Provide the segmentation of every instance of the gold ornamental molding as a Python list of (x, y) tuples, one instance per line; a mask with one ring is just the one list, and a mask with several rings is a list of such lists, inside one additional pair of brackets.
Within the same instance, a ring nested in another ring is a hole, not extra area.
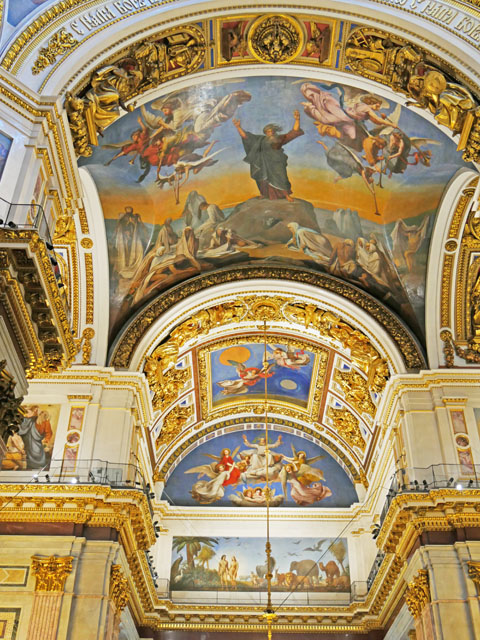
[(480, 562), (476, 561), (468, 561), (467, 563), (468, 571), (468, 575), (470, 579), (474, 582), (478, 589), (480, 587)]
[(292, 61), (301, 53), (304, 46), (304, 34), (299, 22), (293, 17), (286, 15), (268, 15), (261, 16), (253, 23), (248, 32), (248, 45), (252, 55), (261, 62), (270, 63), (284, 63)]
[(204, 61), (207, 49), (205, 31), (196, 25), (191, 24), (169, 29), (136, 44), (131, 47), (123, 57), (94, 71), (86, 88), (81, 93), (74, 95), (67, 93), (65, 105), (76, 155), (89, 157), (92, 153), (92, 146), (98, 145), (98, 138), (103, 135), (103, 130), (125, 113), (134, 109), (135, 103), (126, 104), (137, 96), (162, 84), (196, 71)]
[[(420, 346), (405, 325), (393, 313), (372, 297), (352, 285), (328, 275), (306, 270), (284, 267), (256, 266), (254, 267), (240, 267), (217, 271), (194, 278), (153, 300), (129, 323), (121, 335), (109, 359), (109, 365), (121, 369), (126, 369), (130, 366), (137, 344), (158, 318), (162, 314), (179, 302), (196, 293), (218, 285), (241, 280), (263, 279), (289, 281), (310, 284), (334, 293), (356, 304), (372, 316), (385, 330), (396, 345), (403, 358), (406, 368), (415, 370), (427, 367)], [(170, 355), (171, 363), (175, 362), (177, 356), (174, 350)]]
[(50, 65), (54, 64), (57, 58), (61, 56), (75, 45), (78, 44), (78, 40), (75, 39), (71, 33), (62, 28), (53, 36), (50, 39), (47, 46), (40, 49), (38, 56), (33, 66), (32, 71), (34, 75), (38, 74)]
[[(130, 17), (173, 4), (171, 0), (147, 0), (136, 7), (132, 2), (126, 5), (123, 1), (105, 6), (104, 0), (65, 0), (52, 6), (29, 25), (10, 46), (3, 59), (2, 66), (13, 73), (17, 73), (25, 60), (35, 49), (43, 44), (43, 38), (60, 26), (71, 30), (85, 42), (100, 32)], [(417, 15), (424, 20), (440, 26), (445, 30), (474, 46), (479, 41), (478, 19), (480, 15), (478, 8), (478, 0), (467, 0), (461, 4), (453, 0), (445, 0), (427, 6), (414, 0), (372, 0), (372, 6), (389, 7), (398, 13), (412, 16)], [(318, 6), (284, 4), (282, 11), (318, 11)], [(345, 11), (342, 19), (359, 24), (366, 16), (352, 11)], [(438, 44), (419, 37), (405, 25), (403, 29), (404, 33), (423, 40), (427, 49), (440, 48)], [(381, 20), (381, 13), (377, 18), (378, 26), (388, 29), (391, 23), (388, 19)], [(265, 10), (278, 11), (279, 5), (267, 4), (262, 6)], [(334, 11), (324, 7), (321, 13), (327, 16), (335, 15)], [(212, 14), (217, 10), (206, 10), (202, 15), (206, 17)], [(236, 6), (238, 10), (251, 10), (251, 6)]]
[(470, 90), (456, 80), (455, 69), (427, 51), (391, 34), (372, 27), (360, 27), (353, 30), (349, 36), (345, 46), (345, 64), (356, 74), (385, 85), (395, 91), (407, 96), (407, 106), (414, 106), (430, 112), (438, 123), (448, 128), (454, 135), (459, 134), (457, 149), (463, 151), (463, 160), (476, 162), (480, 161), (480, 103)]
[(121, 565), (112, 564), (111, 568), (109, 592), (109, 596), (118, 614), (127, 606), (129, 599), (129, 594), (128, 579), (124, 576)]
[[(471, 92), (478, 90), (451, 65), (422, 47), (377, 27), (357, 26), (350, 33), (344, 28), (339, 45), (342, 54), (334, 64), (332, 52), (334, 44), (332, 29), (337, 30), (336, 20), (326, 25), (318, 14), (309, 21), (304, 17), (281, 14), (271, 14), (258, 17), (254, 15), (238, 16), (234, 27), (225, 19), (217, 18), (215, 22), (219, 43), (208, 42), (208, 21), (203, 21), (202, 26), (190, 24), (167, 29), (131, 45), (128, 52), (108, 58), (79, 84), (81, 88), (66, 94), (65, 105), (76, 155), (89, 157), (104, 128), (135, 107), (133, 98), (174, 78), (188, 75), (202, 69), (261, 62), (265, 64), (290, 63), (311, 65), (313, 60), (337, 70), (364, 77), (387, 86), (393, 91), (408, 96), (407, 104), (428, 111), (438, 123), (459, 136), (457, 149), (463, 151), (465, 161), (478, 161), (480, 157), (480, 99)], [(480, 41), (480, 21), (477, 34)]]
[(450, 224), (449, 235), (450, 240), (446, 242), (443, 263), (441, 290), (441, 330), (440, 337), (444, 344), (444, 353), (445, 363), (449, 368), (455, 365), (455, 355), (468, 363), (480, 364), (480, 217), (473, 201), (479, 178), (474, 178), (461, 193)]
[(38, 556), (32, 556), (31, 569), (36, 578), (35, 591), (40, 592), (63, 592), (66, 580), (72, 569), (73, 556), (61, 557), (52, 556), (45, 558)]
[(405, 594), (405, 601), (408, 609), (412, 616), (416, 619), (420, 617), (425, 606), (430, 603), (431, 599), (430, 594), (428, 572), (427, 570), (421, 569), (414, 578), (412, 582), (409, 583)]

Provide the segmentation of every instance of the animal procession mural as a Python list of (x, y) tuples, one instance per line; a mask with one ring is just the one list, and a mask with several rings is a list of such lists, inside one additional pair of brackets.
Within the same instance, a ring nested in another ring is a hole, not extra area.
[(269, 430), (269, 450), (267, 454), (264, 428), (221, 435), (201, 444), (181, 461), (167, 480), (162, 497), (173, 505), (192, 506), (266, 507), (265, 494), (267, 471), (271, 490), (270, 507), (348, 507), (358, 500), (353, 483), (337, 461), (322, 448), (304, 438), (290, 434)]
[(111, 326), (121, 324), (142, 304), (177, 282), (219, 267), (261, 260), (313, 268), (344, 279), (368, 291), (398, 312), (421, 337), (424, 312), (425, 265), (435, 214), (445, 185), (464, 163), (452, 140), (412, 110), (355, 87), (300, 78), (260, 76), (204, 83), (168, 94), (126, 114), (103, 132), (103, 144), (95, 148), (91, 157), (80, 160), (96, 181), (104, 213), (109, 247), (111, 291)]
[(60, 409), (60, 405), (23, 405), (24, 417), (20, 425), (8, 427), (3, 434), (3, 439), (6, 444), (6, 453), (1, 465), (1, 471), (49, 470), (55, 438)]
[(215, 408), (234, 400), (245, 397), (247, 401), (263, 399), (265, 392), (266, 383), (270, 400), (282, 400), (303, 408), (307, 407), (315, 361), (315, 354), (303, 348), (297, 348), (284, 344), (269, 344), (266, 353), (266, 364), (264, 364), (264, 345), (260, 343), (247, 342), (219, 349), (210, 352), (211, 405)]
[[(265, 591), (267, 587), (267, 564), (265, 554), (265, 538), (213, 537), (188, 537), (174, 536), (172, 544), (172, 562), (170, 578), (170, 587), (172, 591), (215, 590), (245, 592), (245, 591)], [(350, 577), (347, 540), (343, 538), (334, 539), (326, 538), (271, 538), (272, 549), (271, 564), (273, 576), (272, 585), (272, 592), (308, 591), (323, 592), (350, 592)]]

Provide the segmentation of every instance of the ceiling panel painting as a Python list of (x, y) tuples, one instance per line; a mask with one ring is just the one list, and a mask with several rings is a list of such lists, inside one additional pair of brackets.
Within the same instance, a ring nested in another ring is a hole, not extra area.
[(206, 369), (206, 377), (201, 376), (205, 383), (200, 385), (202, 394), (208, 394), (208, 411), (214, 411), (229, 405), (263, 401), (266, 392), (270, 402), (291, 405), (295, 408), (303, 410), (311, 409), (315, 392), (315, 384), (320, 361), (325, 362), (326, 354), (318, 349), (289, 339), (281, 344), (270, 337), (265, 347), (262, 337), (252, 337), (248, 339), (228, 339), (200, 351), (199, 358), (202, 373)]
[(125, 115), (103, 132), (103, 143), (79, 163), (89, 168), (97, 184), (104, 213), (110, 257), (110, 328), (119, 327), (144, 303), (181, 280), (225, 266), (262, 261), (271, 265), (279, 262), (329, 273), (363, 288), (396, 311), (421, 338), (423, 330), (425, 274), (429, 242), (436, 212), (446, 183), (464, 163), (452, 140), (414, 111), (357, 88), (296, 77), (258, 76), (204, 83), (167, 94)]
[(215, 437), (201, 444), (184, 457), (168, 478), (162, 497), (172, 505), (189, 506), (256, 507), (265, 507), (266, 470), (268, 465), (269, 483), (272, 490), (271, 507), (348, 507), (358, 500), (353, 483), (337, 461), (324, 449), (309, 440), (292, 434), (269, 430), (269, 454), (265, 449), (265, 430), (255, 429), (241, 432), (237, 426), (235, 432)]

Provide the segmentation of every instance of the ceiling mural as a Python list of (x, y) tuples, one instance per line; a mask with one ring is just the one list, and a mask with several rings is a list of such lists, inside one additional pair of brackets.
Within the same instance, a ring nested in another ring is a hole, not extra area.
[(292, 406), (298, 409), (311, 410), (320, 361), (325, 362), (327, 354), (290, 338), (280, 344), (270, 337), (267, 345), (263, 345), (263, 338), (258, 336), (247, 339), (228, 339), (199, 351), (200, 371), (207, 374), (202, 377), (205, 383), (200, 385), (203, 395), (208, 394), (208, 412), (236, 404), (242, 404), (263, 400), (267, 391), (269, 401)]
[(184, 457), (168, 478), (162, 497), (172, 505), (189, 506), (266, 507), (266, 467), (269, 472), (269, 485), (272, 490), (270, 507), (348, 507), (358, 500), (353, 483), (337, 461), (324, 449), (307, 439), (292, 434), (269, 430), (269, 453), (265, 452), (266, 436), (264, 428), (239, 432), (238, 427), (233, 427), (235, 432), (215, 437), (212, 433), (211, 439), (201, 444)]
[(97, 184), (105, 217), (110, 261), (110, 324), (112, 332), (125, 322), (137, 308), (172, 285), (203, 272), (247, 262), (281, 263), (311, 268), (342, 278), (364, 289), (395, 310), (421, 338), (423, 330), (425, 274), (428, 248), (436, 211), (446, 183), (464, 163), (451, 139), (411, 110), (364, 91), (340, 84), (320, 82), (300, 78), (260, 76), (205, 83), (166, 95), (128, 113), (104, 131), (101, 145), (79, 163), (89, 169)]

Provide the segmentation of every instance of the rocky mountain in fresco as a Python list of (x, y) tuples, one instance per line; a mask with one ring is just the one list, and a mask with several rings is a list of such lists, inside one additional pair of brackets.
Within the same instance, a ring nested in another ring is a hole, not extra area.
[(80, 160), (95, 178), (106, 222), (110, 270), (110, 326), (119, 329), (138, 308), (178, 283), (206, 272), (237, 264), (277, 261), (326, 273), (365, 290), (398, 313), (421, 340), (423, 333), (426, 264), (432, 227), (445, 185), (465, 163), (452, 140), (412, 110), (355, 87), (296, 78), (260, 76), (201, 84), (201, 92), (188, 88), (163, 96), (125, 115), (105, 130), (102, 145), (95, 148), (91, 157)]
[(292, 202), (283, 199), (271, 200), (255, 197), (237, 205), (228, 218), (228, 226), (236, 231), (241, 237), (263, 245), (280, 243), (285, 245), (292, 237), (292, 233), (287, 225), (294, 222), (300, 226), (320, 232), (313, 206), (310, 202), (297, 198)]

